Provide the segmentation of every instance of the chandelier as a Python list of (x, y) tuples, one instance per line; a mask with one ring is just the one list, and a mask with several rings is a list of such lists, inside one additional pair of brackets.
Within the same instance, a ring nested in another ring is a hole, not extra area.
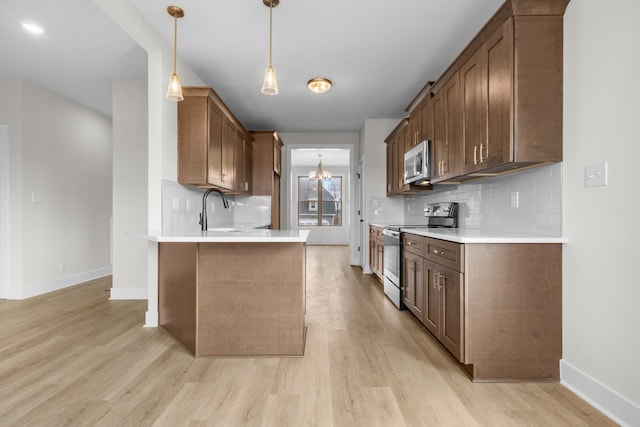
[(316, 170), (314, 170), (310, 171), (308, 175), (309, 179), (322, 179), (322, 180), (331, 178), (331, 173), (322, 169), (322, 154), (318, 154), (319, 160)]

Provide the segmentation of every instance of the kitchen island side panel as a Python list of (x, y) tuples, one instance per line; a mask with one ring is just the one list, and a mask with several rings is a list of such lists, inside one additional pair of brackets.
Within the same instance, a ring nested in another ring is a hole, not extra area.
[(305, 243), (199, 243), (198, 264), (198, 320), (197, 355), (303, 355), (305, 334)]
[(180, 342), (190, 351), (195, 354), (196, 348), (196, 325), (197, 309), (196, 305), (197, 291), (197, 243), (160, 243), (158, 251), (158, 263), (159, 267), (158, 284), (159, 326)]

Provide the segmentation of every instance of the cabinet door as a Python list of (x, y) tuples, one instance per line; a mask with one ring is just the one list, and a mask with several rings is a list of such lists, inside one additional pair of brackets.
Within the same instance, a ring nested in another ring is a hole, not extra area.
[(244, 153), (245, 145), (244, 147), (245, 139), (243, 133), (237, 128), (235, 135), (234, 142), (234, 173), (235, 177), (234, 184), (234, 190), (241, 193), (245, 192), (245, 170)]
[(394, 165), (393, 141), (389, 140), (387, 143), (386, 147), (387, 159), (386, 157), (387, 179), (387, 186), (386, 191), (388, 197), (392, 194), (393, 186), (393, 163)]
[(209, 102), (208, 109), (208, 127), (208, 162), (207, 160), (208, 176), (207, 183), (213, 185), (220, 186), (224, 185), (222, 174), (222, 158), (223, 124), (223, 114), (213, 106), (213, 102)]
[(484, 84), (483, 89), (484, 93), (487, 130), (486, 141), (483, 155), (484, 167), (491, 167), (514, 161), (512, 131), (513, 115), (512, 111), (513, 85), (512, 77), (513, 71), (513, 20), (509, 19), (492, 35), (484, 45), (485, 69), (483, 79)]
[(422, 139), (423, 127), (422, 122), (421, 109), (422, 108), (418, 107), (410, 114), (409, 118), (410, 130), (410, 134), (409, 141), (410, 147), (417, 145)]
[(424, 290), (424, 295), (425, 299), (424, 306), (423, 325), (437, 338), (439, 338), (440, 320), (440, 298), (437, 284), (438, 274), (438, 264), (432, 262), (428, 260), (424, 260), (424, 281), (425, 285)]
[(281, 174), (281, 146), (280, 141), (276, 138), (275, 137), (273, 141), (274, 165), (274, 172), (279, 175)]
[(477, 51), (461, 69), (460, 74), (462, 97), (462, 120), (463, 124), (462, 133), (461, 166), (462, 170), (462, 174), (465, 174), (476, 171), (482, 168), (482, 162), (486, 146), (485, 142), (486, 136), (486, 117), (483, 111), (483, 103), (482, 90), (483, 86), (482, 59), (482, 50)]
[(369, 264), (371, 269), (375, 274), (377, 271), (377, 257), (376, 232), (375, 228), (371, 227), (369, 229)]
[(433, 154), (434, 158), (433, 167), (433, 177), (432, 182), (437, 182), (453, 178), (459, 176), (459, 154), (461, 142), (461, 131), (462, 123), (460, 111), (461, 104), (460, 97), (459, 73), (456, 73), (438, 92), (434, 100), (434, 147)]
[(438, 274), (437, 283), (441, 300), (440, 329), (440, 341), (459, 361), (463, 361), (464, 349), (463, 341), (464, 337), (463, 329), (464, 325), (463, 292), (462, 287), (463, 285), (462, 274), (443, 266), (438, 266)]
[(393, 172), (393, 186), (392, 193), (397, 194), (400, 190), (403, 184), (400, 177), (404, 175), (403, 173), (403, 169), (404, 168), (400, 169), (401, 161), (403, 167), (404, 153), (404, 137), (406, 132), (406, 128), (397, 137), (393, 144), (394, 151)]
[(236, 136), (236, 130), (234, 125), (225, 117), (223, 121), (222, 152), (221, 156), (222, 160), (222, 186), (227, 189), (234, 190), (234, 169), (234, 148)]
[[(406, 269), (407, 280), (406, 284), (409, 288), (410, 293), (409, 298), (403, 300), (406, 306), (416, 317), (420, 322), (424, 323), (425, 294), (424, 271), (424, 261), (422, 257), (407, 252)], [(406, 274), (404, 270), (402, 274)]]
[(417, 273), (416, 272), (416, 255), (403, 251), (402, 256), (401, 288), (402, 294), (402, 300), (404, 304), (412, 313), (415, 300), (415, 293)]
[(433, 141), (434, 136), (433, 133), (434, 124), (433, 109), (433, 104), (431, 100), (422, 105), (421, 112), (421, 140), (428, 140)]
[(209, 133), (208, 122), (207, 97), (185, 97), (185, 101), (178, 103), (178, 182), (182, 184), (193, 184), (198, 185), (206, 182), (208, 178), (207, 166)]
[(444, 100), (446, 136), (446, 157), (442, 166), (442, 179), (447, 179), (459, 176), (459, 153), (461, 145), (461, 136), (462, 126), (459, 75), (457, 72), (443, 88), (444, 94)]
[(382, 281), (384, 278), (384, 241), (382, 235), (379, 234), (377, 238), (377, 251), (378, 255), (377, 266), (377, 272), (378, 276)]
[(253, 193), (252, 179), (253, 161), (253, 144), (249, 141), (247, 136), (245, 136), (244, 143), (244, 163), (245, 165), (244, 169), (245, 173), (245, 191), (248, 195)]

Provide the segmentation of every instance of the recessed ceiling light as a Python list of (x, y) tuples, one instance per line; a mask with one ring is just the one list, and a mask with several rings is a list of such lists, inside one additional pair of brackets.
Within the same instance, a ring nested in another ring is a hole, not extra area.
[(307, 83), (308, 88), (313, 92), (319, 94), (327, 92), (332, 86), (332, 81), (326, 78), (311, 78)]
[(31, 22), (22, 22), (22, 27), (27, 31), (33, 34), (42, 34), (44, 33), (44, 29), (39, 25), (35, 23)]

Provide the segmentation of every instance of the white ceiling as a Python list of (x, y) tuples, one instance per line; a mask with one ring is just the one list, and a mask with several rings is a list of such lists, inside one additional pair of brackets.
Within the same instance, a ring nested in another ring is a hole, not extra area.
[[(408, 103), (428, 80), (436, 79), (499, 7), (503, 0), (325, 0), (321, 2), (282, 0), (273, 12), (273, 65), (277, 72), (280, 94), (272, 98), (260, 93), (263, 74), (268, 62), (269, 9), (260, 0), (168, 0), (131, 0), (156, 30), (172, 44), (173, 19), (165, 11), (172, 1), (185, 10), (185, 17), (178, 21), (179, 74), (181, 61), (186, 61), (208, 85), (212, 85), (248, 129), (276, 129), (281, 132), (359, 131), (365, 118), (401, 118)], [(0, 76), (23, 77), (67, 96), (106, 114), (111, 114), (110, 80), (117, 77), (140, 77), (146, 75), (146, 54), (113, 23), (92, 1), (86, 0), (4, 0), (0, 16)], [(326, 94), (316, 96), (306, 89), (306, 80), (317, 76), (327, 77), (334, 81), (334, 88)], [(37, 37), (25, 33), (20, 26), (22, 20), (36, 21), (46, 28), (45, 35)]]

